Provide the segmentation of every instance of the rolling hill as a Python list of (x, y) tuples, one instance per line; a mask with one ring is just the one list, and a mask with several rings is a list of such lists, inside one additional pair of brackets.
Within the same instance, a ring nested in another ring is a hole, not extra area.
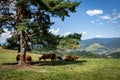
[(117, 50), (120, 48), (120, 38), (92, 38), (94, 39), (89, 39), (80, 41), (81, 46), (82, 45), (80, 49), (93, 52), (96, 53), (104, 53), (112, 51)]

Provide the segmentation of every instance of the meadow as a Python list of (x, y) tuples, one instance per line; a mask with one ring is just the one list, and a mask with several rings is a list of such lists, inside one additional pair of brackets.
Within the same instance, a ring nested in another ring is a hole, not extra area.
[(33, 63), (32, 61), (31, 65), (25, 66), (18, 66), (16, 63), (16, 59), (17, 51), (9, 50), (4, 49), (0, 48), (0, 80), (120, 80), (120, 59), (114, 59), (96, 58), (80, 58), (76, 61), (72, 61), (68, 62), (66, 61), (57, 61), (53, 62), (49, 61), (49, 60), (45, 62), (43, 60), (42, 62), (38, 61), (38, 55), (40, 54), (26, 53), (31, 55), (33, 59)]

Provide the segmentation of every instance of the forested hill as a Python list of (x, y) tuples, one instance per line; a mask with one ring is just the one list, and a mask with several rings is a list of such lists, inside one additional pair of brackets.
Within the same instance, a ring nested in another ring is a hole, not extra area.
[(95, 44), (99, 45), (100, 48), (100, 45), (103, 49), (103, 47), (109, 49), (113, 49), (111, 50), (115, 49), (120, 48), (120, 38), (92, 38), (94, 39), (89, 39), (80, 41), (80, 43), (82, 46), (81, 47), (82, 49), (86, 49), (93, 45), (97, 45)]

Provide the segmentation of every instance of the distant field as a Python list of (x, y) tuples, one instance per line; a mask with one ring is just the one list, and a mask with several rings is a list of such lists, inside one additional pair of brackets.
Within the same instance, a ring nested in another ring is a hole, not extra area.
[(31, 55), (33, 59), (33, 63), (30, 63), (33, 65), (27, 66), (23, 66), (21, 67), (16, 65), (16, 61), (15, 58), (17, 54), (17, 51), (9, 50), (7, 50), (0, 48), (0, 80), (120, 80), (120, 59), (99, 59), (81, 58), (83, 59), (79, 58), (76, 62), (67, 62), (59, 61), (53, 62), (49, 61), (43, 62), (44, 61), (40, 62), (38, 60), (38, 54), (36, 54), (26, 53)]

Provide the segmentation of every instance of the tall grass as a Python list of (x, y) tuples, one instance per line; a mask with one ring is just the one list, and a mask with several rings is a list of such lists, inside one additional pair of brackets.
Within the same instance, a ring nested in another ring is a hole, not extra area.
[[(58, 63), (60, 64), (50, 65), (41, 65), (41, 63), (37, 63), (33, 65), (28, 66), (24, 66), (20, 67), (21, 66), (11, 65), (10, 64), (2, 65), (5, 63), (16, 63), (15, 58), (17, 54), (17, 51), (7, 50), (0, 48), (0, 80), (120, 80), (120, 60), (118, 59), (91, 59), (87, 58), (79, 59), (75, 62), (67, 62), (57, 61), (54, 63)], [(32, 57), (34, 62), (37, 61), (38, 61), (38, 54), (33, 54), (27, 53), (30, 54)]]

